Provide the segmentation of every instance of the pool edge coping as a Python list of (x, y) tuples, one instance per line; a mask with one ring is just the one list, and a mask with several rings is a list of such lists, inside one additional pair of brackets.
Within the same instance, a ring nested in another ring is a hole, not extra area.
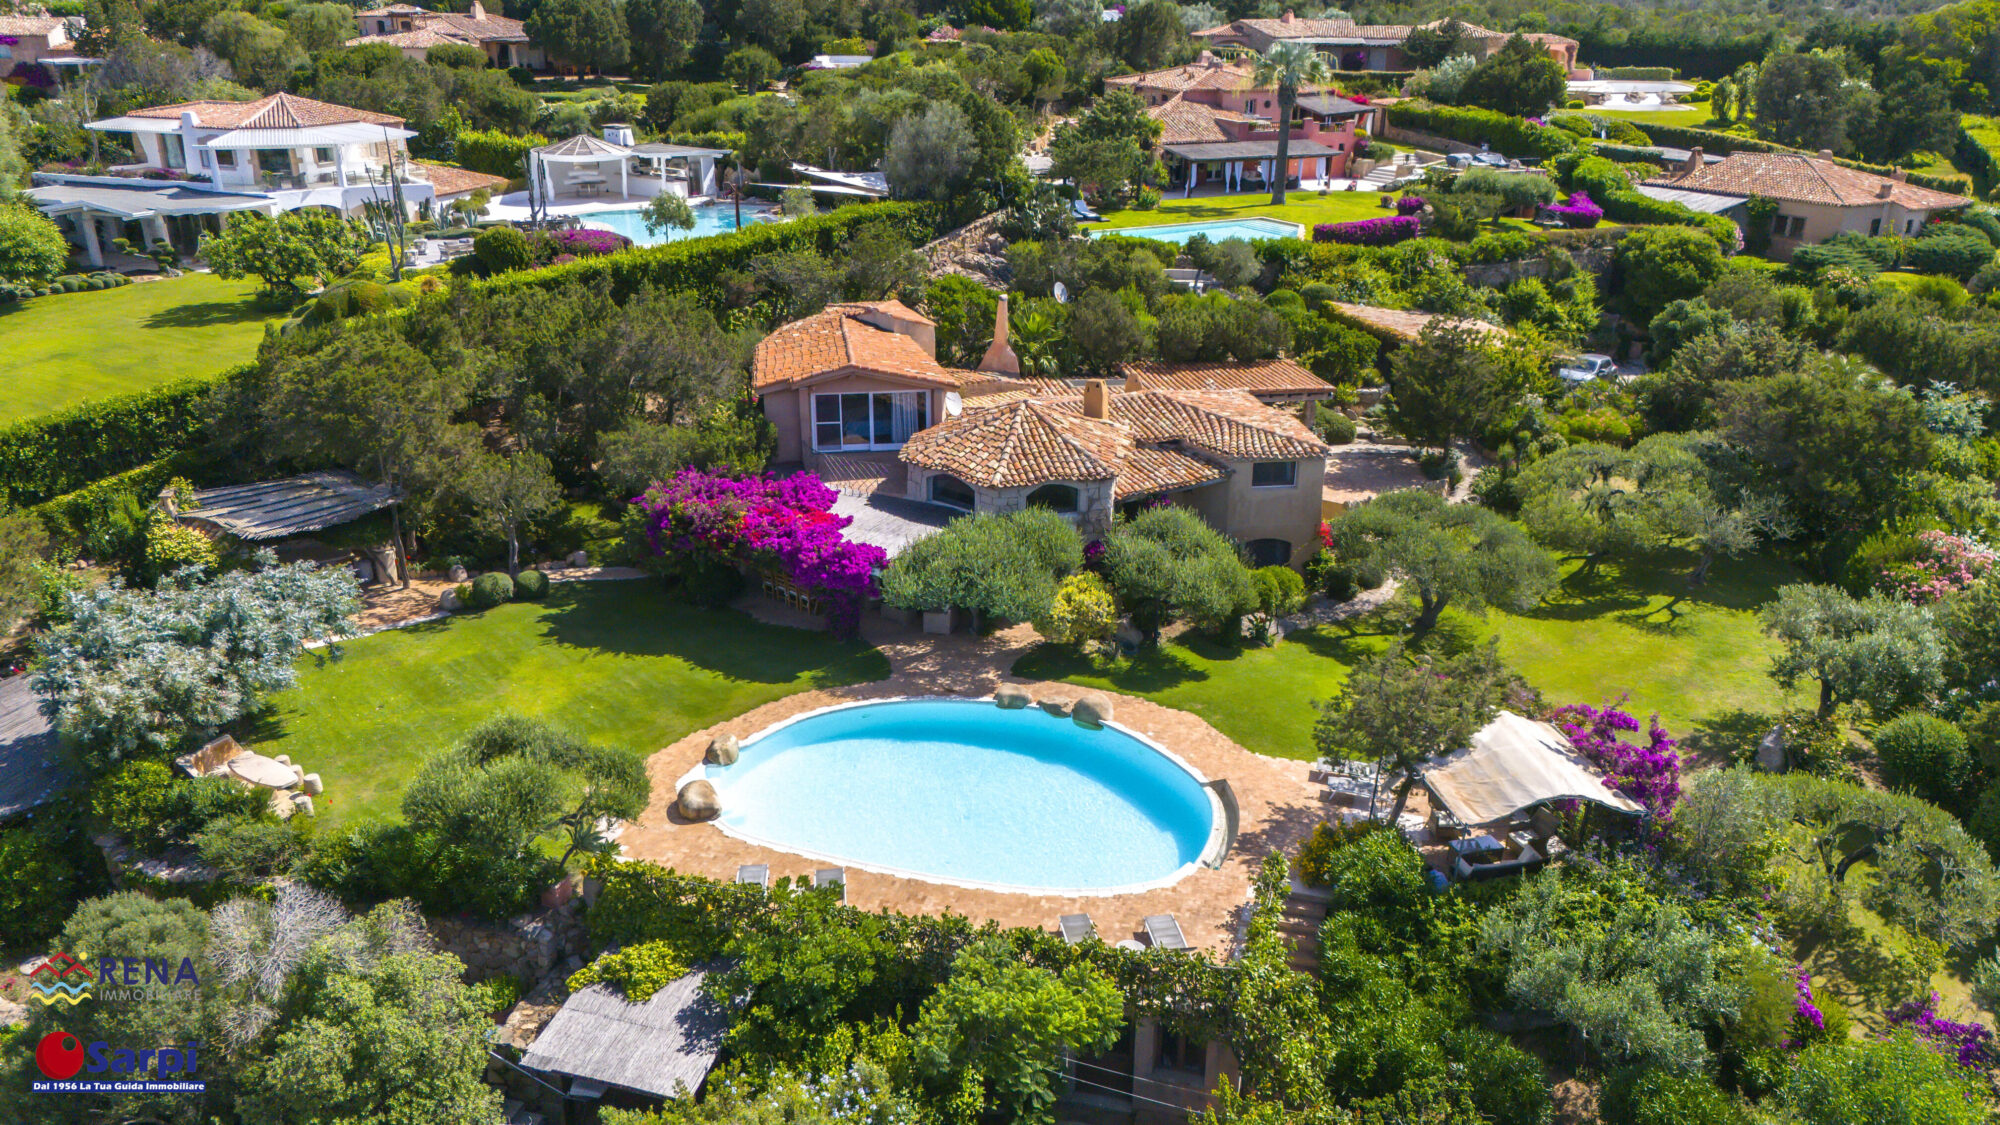
[[(1077, 898), (1109, 898), (1166, 889), (1209, 867), (1211, 859), (1217, 861), (1227, 833), (1224, 808), (1208, 777), (1185, 759), (1146, 734), (1111, 720), (1100, 725), (1118, 731), (1166, 758), (1195, 780), (1209, 805), (1211, 820), (1209, 835), (1199, 855), (1167, 876), (1151, 881), (1108, 888), (1068, 888), (1028, 886), (949, 878), (805, 850), (725, 826), (719, 816), (704, 823), (729, 837), (761, 847), (821, 862), (837, 863), (871, 873), (937, 885), (1010, 894), (1041, 895)], [(745, 746), (796, 723), (836, 711), (899, 702), (957, 702), (997, 704), (994, 694), (979, 696), (955, 695), (900, 695), (848, 701), (815, 708), (774, 723), (739, 741)], [(708, 780), (705, 773), (710, 766), (705, 753), (673, 783), (676, 794), (692, 780)]]

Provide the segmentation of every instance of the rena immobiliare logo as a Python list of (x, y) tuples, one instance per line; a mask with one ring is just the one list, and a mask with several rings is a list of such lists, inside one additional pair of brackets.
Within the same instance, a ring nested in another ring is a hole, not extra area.
[(189, 1041), (182, 1045), (135, 1049), (101, 1040), (85, 1043), (75, 1035), (57, 1030), (44, 1036), (37, 1045), (34, 1059), (43, 1079), (31, 1082), (33, 1092), (112, 1093), (188, 1093), (205, 1091), (205, 1082), (197, 1077), (197, 1041)]
[(88, 998), (96, 982), (96, 976), (83, 961), (65, 952), (56, 952), (29, 973), (29, 1000), (47, 1005), (75, 1005)]

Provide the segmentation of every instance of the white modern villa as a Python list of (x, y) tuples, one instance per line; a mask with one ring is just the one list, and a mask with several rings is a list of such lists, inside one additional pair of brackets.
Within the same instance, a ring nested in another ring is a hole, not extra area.
[(104, 248), (113, 238), (130, 237), (136, 242), (167, 241), (191, 253), (203, 230), (218, 230), (222, 215), (250, 209), (268, 214), (315, 206), (354, 216), (370, 201), (388, 201), (399, 191), (407, 211), (437, 201), (472, 190), (457, 181), (434, 185), (432, 169), (409, 158), (405, 142), (415, 134), (397, 117), (313, 100), (282, 92), (248, 102), (197, 101), (135, 110), (127, 115), (90, 122), (88, 129), (131, 137), (135, 162), (105, 169), (102, 174), (38, 173), (29, 194), (43, 212), (58, 219), (95, 265), (102, 268)]

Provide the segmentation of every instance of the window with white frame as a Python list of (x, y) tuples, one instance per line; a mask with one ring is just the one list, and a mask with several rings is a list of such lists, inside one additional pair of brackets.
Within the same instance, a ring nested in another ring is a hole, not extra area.
[(1298, 465), (1295, 461), (1268, 461), (1253, 463), (1251, 481), (1253, 487), (1262, 488), (1288, 488), (1296, 486)]
[(218, 168), (226, 170), (233, 170), (237, 167), (236, 153), (232, 150), (214, 150), (215, 159)]
[(819, 451), (864, 450), (886, 450), (899, 448), (913, 435), (928, 426), (928, 392), (917, 391), (820, 394), (813, 395), (814, 447)]
[(333, 147), (314, 147), (313, 152), (313, 159), (317, 165), (331, 165), (335, 163), (335, 151)]

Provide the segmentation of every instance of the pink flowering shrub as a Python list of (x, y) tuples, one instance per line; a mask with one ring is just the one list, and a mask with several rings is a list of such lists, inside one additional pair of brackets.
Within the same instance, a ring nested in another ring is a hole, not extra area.
[(1565, 204), (1544, 206), (1543, 214), (1559, 219), (1569, 229), (1586, 229), (1596, 227), (1604, 217), (1604, 210), (1580, 190), (1571, 194)]
[(1938, 530), (1930, 530), (1917, 534), (1917, 553), (1910, 560), (1885, 566), (1877, 583), (1886, 593), (1899, 594), (1920, 605), (1930, 604), (1974, 584), (1992, 568), (1997, 553), (1974, 540)]
[(1579, 704), (1557, 708), (1549, 718), (1582, 753), (1607, 774), (1607, 785), (1642, 805), (1652, 816), (1656, 826), (1666, 824), (1682, 791), (1680, 782), (1681, 762), (1676, 742), (1660, 724), (1657, 715), (1651, 717), (1644, 744), (1626, 740), (1622, 734), (1640, 731), (1638, 719), (1612, 705), (1599, 709)]
[(1811, 972), (1802, 965), (1795, 965), (1796, 987), (1794, 1026), (1800, 1033), (1799, 1037), (1802, 1041), (1812, 1033), (1823, 1032), (1826, 1025), (1823, 1011), (1816, 1005), (1811, 982)]
[(1419, 221), (1414, 215), (1400, 215), (1349, 222), (1318, 224), (1313, 229), (1313, 241), (1372, 246), (1390, 245), (1417, 237), (1419, 233)]
[(617, 252), (630, 246), (632, 241), (614, 232), (588, 228), (571, 228), (552, 232), (549, 236), (551, 247), (550, 258), (561, 254), (572, 254), (580, 257), (601, 256)]
[(2000, 1052), (1996, 1052), (1992, 1030), (1976, 1022), (1959, 1022), (1946, 1019), (1937, 1014), (1940, 996), (1933, 990), (1925, 1001), (1912, 1000), (1890, 1011), (1887, 1018), (1891, 1026), (1907, 1026), (1920, 1038), (1951, 1055), (1964, 1067), (1983, 1070), (2000, 1063)]
[(1406, 195), (1397, 200), (1396, 211), (1399, 216), (1414, 216), (1420, 213), (1426, 205), (1426, 201), (1423, 197), (1414, 195)]
[(838, 495), (813, 474), (801, 472), (784, 478), (762, 475), (739, 479), (687, 468), (667, 482), (657, 482), (634, 502), (642, 508), (648, 539), (656, 552), (680, 565), (746, 566), (782, 575), (795, 586), (818, 593), (829, 602), (829, 627), (838, 634), (850, 635), (858, 625), (861, 601), (875, 593), (875, 572), (888, 561), (880, 548), (847, 540), (841, 533), (851, 520), (830, 511)]

